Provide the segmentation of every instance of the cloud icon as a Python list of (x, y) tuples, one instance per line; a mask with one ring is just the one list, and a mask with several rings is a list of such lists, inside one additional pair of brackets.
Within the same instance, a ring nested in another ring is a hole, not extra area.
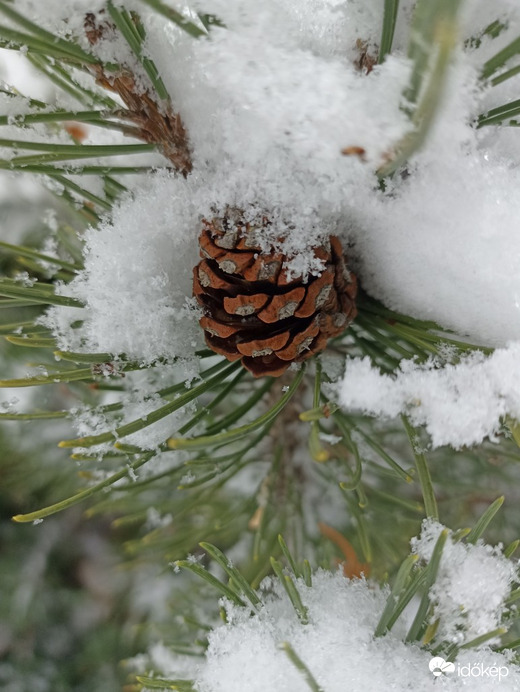
[(454, 671), (455, 667), (454, 663), (445, 661), (442, 657), (435, 657), (430, 660), (429, 664), (429, 668), (433, 675), (437, 677), (445, 673), (450, 673)]

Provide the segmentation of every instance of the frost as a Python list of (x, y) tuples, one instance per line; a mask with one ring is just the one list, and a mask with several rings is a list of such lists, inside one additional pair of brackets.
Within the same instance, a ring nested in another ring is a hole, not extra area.
[(172, 514), (161, 515), (159, 511), (153, 507), (148, 507), (146, 514), (146, 529), (151, 530), (164, 527), (170, 525), (173, 520)]
[[(181, 363), (180, 367), (163, 365), (157, 366), (151, 371), (146, 370), (127, 373), (123, 380), (124, 390), (119, 393), (118, 401), (122, 404), (116, 413), (109, 414), (101, 407), (79, 407), (71, 411), (72, 422), (79, 436), (82, 437), (109, 432), (117, 436), (117, 428), (130, 423), (142, 424), (142, 428), (124, 437), (125, 443), (138, 446), (142, 449), (154, 449), (178, 431), (193, 415), (195, 405), (189, 404), (149, 424), (146, 416), (168, 403), (157, 392), (166, 381), (170, 387), (175, 379), (188, 380), (195, 377), (197, 373), (191, 363)], [(158, 471), (162, 456), (154, 458), (154, 470)], [(112, 443), (107, 443), (106, 452), (110, 448)]]
[(333, 445), (337, 444), (343, 440), (343, 438), (336, 435), (329, 434), (321, 432), (320, 431), (319, 438), (320, 440), (327, 443), (331, 445)]
[(19, 402), (19, 397), (12, 397), (11, 399), (4, 401), (0, 402), (0, 408), (3, 412), (8, 413), (17, 413), (17, 405)]

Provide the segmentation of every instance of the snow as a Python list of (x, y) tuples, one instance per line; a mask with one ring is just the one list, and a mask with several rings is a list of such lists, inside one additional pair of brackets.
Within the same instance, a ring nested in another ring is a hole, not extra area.
[[(319, 28), (322, 48), (336, 18), (341, 20), (335, 31), (337, 48), (325, 47), (323, 56), (318, 53), (317, 35), (308, 27), (304, 36), (298, 35), (305, 24), (288, 5), (272, 42), (266, 42), (256, 22), (247, 22), (243, 31), (216, 31), (211, 41), (194, 41), (155, 16), (148, 20), (149, 48), (189, 130), (195, 173), (186, 181), (156, 174), (133, 185), (134, 199), (124, 201), (110, 220), (86, 234), (85, 271), (62, 292), (77, 297), (88, 305), (83, 328), (69, 328), (78, 319), (78, 312), (54, 307), (48, 317), (63, 349), (120, 352), (144, 362), (193, 353), (200, 343), (197, 315), (190, 304), (192, 267), (197, 261), (197, 240), (201, 217), (232, 204), (242, 207), (247, 215), (267, 213), (272, 222), (269, 240), (290, 254), (289, 269), (302, 275), (319, 270), (309, 248), (341, 230), (343, 213), (337, 191), (327, 199), (326, 187), (332, 176), (337, 184), (361, 179), (371, 187), (374, 174), (359, 161), (337, 155), (343, 146), (354, 144), (365, 147), (367, 159), (373, 163), (405, 131), (406, 119), (399, 107), (401, 93), (407, 81), (409, 65), (403, 57), (392, 58), (372, 76), (377, 86), (364, 79), (343, 55), (345, 39), (341, 34), (349, 19), (324, 4)], [(258, 14), (267, 22), (275, 10), (274, 4)], [(285, 45), (282, 36), (290, 26), (294, 40)], [(256, 17), (254, 8), (249, 6), (246, 14)], [(171, 70), (172, 59), (180, 68)]]
[[(493, 11), (511, 16), (511, 27), (490, 47), (486, 41), (481, 54), (456, 52), (439, 118), (424, 150), (412, 158), (407, 181), (390, 182), (388, 194), (377, 193), (373, 171), (408, 128), (400, 107), (400, 94), (408, 79), (408, 66), (404, 56), (391, 57), (369, 75), (358, 74), (352, 64), (356, 39), (377, 40), (381, 13), (374, 3), (286, 2), (282, 3), (216, 2), (204, 7), (222, 16), (229, 30), (214, 30), (210, 41), (189, 42), (177, 36), (170, 49), (156, 59), (188, 125), (197, 165), (209, 161), (217, 171), (226, 170), (226, 185), (217, 198), (256, 204), (290, 220), (298, 230), (288, 246), (301, 253), (322, 234), (336, 231), (354, 244), (353, 253), (364, 289), (391, 307), (416, 316), (430, 318), (482, 342), (499, 346), (520, 337), (520, 321), (518, 311), (520, 246), (517, 166), (520, 149), (508, 145), (517, 133), (505, 128), (475, 130), (470, 122), (478, 113), (515, 96), (517, 80), (505, 83), (493, 98), (478, 85), (478, 72), (484, 59), (514, 37), (518, 27), (518, 11), (509, 3), (500, 3)], [(464, 16), (464, 36), (486, 26), (484, 3), (473, 3)], [(366, 149), (366, 162), (339, 156), (340, 149), (356, 145)], [(185, 69), (169, 73), (165, 61), (173, 56)], [(317, 21), (308, 19), (313, 9)]]
[(400, 370), (394, 375), (383, 374), (366, 359), (348, 359), (344, 375), (335, 388), (336, 394), (341, 405), (347, 409), (357, 409), (369, 414), (391, 418), (403, 413), (407, 414), (415, 425), (424, 425), (430, 436), (433, 448), (448, 444), (457, 448), (478, 443), (488, 437), (494, 438), (505, 417), (520, 419), (520, 343), (512, 343), (509, 347), (497, 349), (487, 358), (480, 352), (466, 357), (457, 364), (444, 364), (441, 368), (434, 360), (422, 365), (407, 361), (402, 361)]
[[(358, 39), (374, 46), (379, 36), (381, 20), (380, 3), (336, 2), (321, 0), (229, 3), (216, 0), (203, 5), (223, 19), (228, 29), (212, 29), (210, 40), (194, 40), (146, 8), (141, 8), (149, 37), (148, 48), (188, 128), (200, 189), (206, 189), (206, 200), (199, 198), (199, 216), (211, 203), (222, 209), (228, 202), (267, 211), (286, 236), (285, 248), (298, 256), (304, 274), (307, 249), (334, 231), (355, 244), (354, 254), (364, 288), (398, 310), (433, 318), (482, 340), (501, 343), (520, 336), (516, 302), (518, 267), (515, 190), (518, 184), (510, 163), (490, 154), (489, 135), (481, 135), (470, 126), (469, 118), (479, 112), (478, 100), (488, 96), (477, 88), (477, 52), (456, 56), (445, 105), (426, 149), (413, 160), (411, 176), (387, 195), (377, 193), (374, 170), (409, 127), (402, 105), (402, 93), (408, 81), (410, 65), (404, 55), (405, 34), (399, 40), (396, 53), (366, 76), (353, 65), (359, 56)], [(189, 193), (160, 183), (154, 195), (145, 182), (145, 193), (139, 195), (131, 214), (149, 215), (157, 236), (167, 236), (169, 229), (163, 218), (186, 217)], [(83, 289), (94, 314), (99, 307), (92, 292), (112, 293), (116, 286), (109, 280), (101, 287), (107, 246), (104, 233), (89, 238), (90, 259)], [(61, 34), (82, 29), (76, 11), (73, 23), (64, 20), (75, 4), (54, 3), (56, 11), (45, 16), (44, 24)], [(119, 337), (123, 322), (134, 308), (122, 289), (120, 319), (112, 320), (112, 349), (126, 340)], [(163, 302), (167, 291), (191, 293), (182, 271), (177, 286), (169, 281), (153, 294)], [(114, 220), (114, 241), (127, 231), (127, 220), (121, 212)], [(341, 150), (352, 145), (365, 149), (364, 160), (341, 156)], [(467, 32), (478, 29), (475, 9), (464, 18)], [(163, 269), (159, 263), (145, 267), (160, 282)], [(22, 4), (29, 16), (37, 16), (38, 6), (27, 1)], [(502, 2), (499, 9), (518, 19), (511, 3)], [(185, 233), (195, 241), (198, 227), (195, 221)], [(102, 310), (104, 331), (110, 331), (106, 310)], [(157, 341), (156, 356), (164, 354), (163, 340)], [(498, 39), (503, 43), (511, 34), (512, 28)], [(175, 215), (168, 201), (176, 196)], [(496, 266), (503, 268), (503, 275), (497, 278)], [(141, 355), (151, 360), (149, 347)]]
[(195, 224), (194, 213), (188, 195), (189, 189), (184, 189), (184, 208), (177, 206), (178, 199), (170, 194), (172, 183), (167, 176), (157, 175), (144, 180), (136, 202), (127, 201), (115, 209), (112, 222), (102, 224), (100, 228), (88, 230), (85, 236), (85, 270), (70, 284), (63, 288), (63, 292), (85, 301), (86, 307), (81, 316), (84, 320), (83, 328), (73, 329), (69, 326), (80, 317), (78, 310), (54, 308), (50, 311), (48, 319), (58, 335), (60, 348), (67, 350), (87, 350), (98, 352), (123, 353), (144, 363), (152, 363), (161, 357), (188, 356), (203, 345), (198, 326), (198, 313), (189, 297), (191, 293), (192, 267), (198, 262), (194, 238), (185, 230)]
[(488, 128), (476, 131), (467, 124), (480, 110), (475, 96), (467, 86), (475, 83), (475, 76), (461, 57), (461, 65), (457, 74), (452, 75), (454, 99), (443, 110), (431, 134), (427, 149), (417, 155), (409, 168), (410, 176), (393, 189), (390, 196), (381, 195), (371, 209), (362, 208), (356, 215), (363, 230), (355, 239), (360, 265), (361, 280), (368, 291), (388, 306), (410, 315), (434, 320), (481, 343), (496, 346), (520, 339), (519, 289), (520, 263), (519, 225), (520, 211), (518, 198), (514, 191), (519, 185), (518, 154), (513, 145), (507, 158), (501, 148), (513, 138), (510, 130), (504, 134)]
[[(278, 579), (266, 578), (259, 589), (263, 604), (257, 612), (222, 601), (226, 611), (226, 624), (215, 627), (209, 634), (209, 647), (204, 662), (198, 666), (194, 684), (198, 692), (263, 692), (268, 689), (280, 692), (301, 692), (307, 688), (302, 675), (289, 659), (281, 645), (288, 643), (311, 672), (321, 689), (327, 692), (371, 692), (375, 690), (465, 690), (470, 676), (472, 690), (486, 690), (495, 685), (508, 692), (519, 689), (520, 667), (511, 663), (507, 652), (497, 653), (484, 646), (459, 653), (453, 670), (435, 678), (429, 666), (433, 654), (417, 645), (403, 642), (408, 627), (403, 617), (384, 637), (374, 638), (374, 632), (386, 602), (388, 590), (363, 579), (348, 580), (341, 574), (318, 570), (313, 576), (312, 588), (297, 579), (297, 587), (308, 612), (309, 624), (302, 624)], [(456, 542), (449, 536), (442, 556), (437, 579), (430, 592), (435, 606), (434, 616), (441, 619), (438, 634), (441, 640), (463, 642), (498, 627), (516, 572), (514, 564), (503, 556), (499, 548), (493, 548), (480, 542), (475, 545)], [(425, 520), (420, 536), (412, 540), (412, 550), (424, 562), (430, 558), (434, 545), (443, 525)], [(185, 660), (159, 646), (150, 650), (151, 659), (164, 676), (176, 678), (181, 670), (185, 673)], [(493, 666), (497, 668), (494, 675), (478, 675), (479, 671)]]
[[(29, 61), (24, 55), (19, 52), (2, 48), (0, 51), (0, 79), (7, 84), (14, 86), (19, 93), (27, 96), (29, 93), (32, 98), (45, 101), (53, 98), (55, 94), (55, 90), (50, 82), (42, 78), (41, 74)], [(2, 114), (9, 114), (4, 109), (7, 105), (2, 97)], [(24, 100), (20, 98), (15, 100)]]
[[(495, 437), (507, 416), (520, 421), (520, 137), (516, 127), (475, 128), (477, 115), (518, 97), (519, 76), (491, 89), (478, 82), (482, 64), (519, 34), (520, 10), (513, 0), (467, 2), (461, 13), (460, 46), (455, 50), (437, 117), (423, 148), (381, 189), (375, 172), (410, 129), (402, 98), (412, 67), (406, 55), (411, 0), (401, 3), (394, 53), (367, 75), (355, 65), (363, 42), (373, 53), (381, 31), (381, 0), (193, 0), (190, 7), (217, 14), (227, 25), (196, 41), (137, 1), (127, 4), (141, 10), (148, 37), (146, 45), (188, 130), (195, 171), (186, 180), (160, 169), (125, 181), (130, 191), (98, 227), (85, 231), (85, 267), (61, 292), (83, 301), (85, 309), (51, 307), (46, 318), (63, 350), (120, 353), (154, 369), (125, 376), (124, 408), (117, 425), (136, 419), (165, 403), (154, 393), (167, 382), (196, 379), (198, 368), (195, 352), (204, 344), (190, 290), (201, 218), (222, 213), (228, 205), (240, 207), (248, 219), (265, 213), (272, 223), (263, 241), (288, 253), (290, 270), (303, 275), (319, 271), (311, 249), (332, 234), (341, 236), (364, 290), (391, 308), (424, 319), (431, 319), (477, 342), (498, 347), (489, 358), (477, 352), (456, 363), (403, 363), (394, 375), (381, 374), (367, 359), (349, 359), (335, 390), (342, 407), (389, 418), (405, 412), (414, 425), (425, 425), (433, 447), (449, 444), (457, 448)], [(263, 606), (257, 614), (225, 603), (229, 622), (210, 631), (208, 655), (196, 674), (198, 692), (301, 692), (306, 683), (279, 645), (288, 641), (326, 692), (379, 690), (456, 690), (468, 687), (460, 666), (497, 666), (508, 671), (504, 679), (471, 678), (472, 691), (500, 683), (504, 691), (520, 689), (520, 670), (508, 657), (485, 648), (460, 654), (457, 669), (435, 678), (429, 668), (431, 653), (402, 641), (406, 630), (402, 621), (382, 639), (372, 636), (386, 601), (387, 590), (365, 580), (346, 580), (340, 573), (316, 572), (312, 588), (297, 583), (310, 615), (307, 626), (300, 623), (279, 582), (268, 580), (262, 586)], [(498, 627), (516, 571), (498, 550), (480, 543), (471, 546), (448, 539), (431, 595), (440, 638), (461, 643)], [(18, 0), (16, 9), (63, 36), (82, 33), (84, 3), (77, 0), (47, 0), (43, 16), (40, 2)], [(186, 423), (191, 412), (185, 408), (127, 438), (144, 449), (154, 449)], [(96, 411), (77, 410), (74, 421), (78, 435), (94, 434), (117, 426)], [(495, 41), (485, 37), (479, 49), (462, 50), (463, 39), (475, 34), (497, 17), (508, 21), (508, 27)], [(428, 522), (411, 547), (421, 560), (428, 560), (442, 526)], [(37, 86), (24, 58), (16, 59), (24, 70), (22, 94), (54, 100), (56, 90)], [(179, 660), (160, 644), (152, 652), (152, 660), (169, 676), (179, 671)], [(3, 130), (7, 138), (51, 138), (48, 127), (20, 128), (11, 125)], [(27, 100), (0, 96), (4, 112), (12, 116), (27, 112)], [(122, 142), (122, 135), (88, 129), (88, 142)], [(105, 57), (129, 56), (121, 41), (99, 47)], [(170, 520), (152, 510), (147, 518), (150, 527)], [(14, 61), (0, 76), (16, 82), (14, 67)], [(349, 146), (364, 152), (361, 157), (341, 154)], [(69, 141), (64, 132), (54, 131), (52, 141)], [(158, 464), (173, 465), (179, 457), (158, 458)], [(99, 193), (99, 182), (93, 179), (84, 184)], [(87, 9), (97, 11), (105, 2), (94, 0)], [(3, 188), (2, 199), (10, 197), (12, 188)], [(145, 159), (161, 167), (162, 159)]]
[[(144, 421), (147, 415), (168, 403), (157, 392), (163, 388), (170, 387), (179, 381), (185, 385), (186, 389), (182, 388), (180, 394), (187, 392), (190, 385), (199, 383), (198, 374), (198, 362), (194, 360), (184, 360), (179, 363), (155, 365), (151, 375), (147, 369), (127, 372), (121, 382), (123, 388), (112, 401), (108, 393), (102, 398), (103, 404), (121, 403), (121, 407), (113, 412), (108, 412), (101, 407), (81, 406), (69, 410), (71, 421), (78, 438), (115, 431), (122, 426), (135, 422)], [(195, 406), (190, 403), (122, 439), (125, 444), (134, 445), (144, 450), (155, 450), (189, 421), (195, 412)], [(177, 466), (181, 466), (189, 456), (184, 452), (155, 455), (152, 465), (139, 471), (139, 477)], [(104, 452), (113, 451), (113, 441), (95, 447), (94, 452), (102, 460)], [(195, 427), (195, 433), (199, 430)]]
[[(510, 593), (512, 583), (518, 575), (512, 562), (504, 557), (499, 547), (493, 547), (480, 542), (475, 545), (455, 541), (449, 536), (442, 553), (437, 579), (430, 592), (434, 607), (434, 619), (441, 618), (437, 636), (446, 641), (450, 641), (459, 645), (492, 631), (500, 626), (504, 608), (504, 601)], [(420, 537), (412, 540), (412, 550), (422, 559), (428, 561), (441, 531), (445, 528), (437, 522), (424, 520)]]
[[(265, 214), (271, 221), (263, 245), (287, 252), (289, 271), (305, 276), (320, 271), (311, 249), (332, 234), (340, 235), (364, 290), (400, 312), (437, 322), (476, 342), (501, 348), (489, 361), (476, 355), (458, 365), (417, 367), (404, 363), (396, 379), (380, 375), (365, 362), (349, 361), (339, 396), (344, 406), (390, 417), (406, 411), (415, 424), (425, 424), (434, 444), (470, 445), (495, 434), (504, 415), (520, 416), (520, 403), (515, 390), (520, 332), (520, 201), (518, 197), (520, 146), (517, 127), (474, 128), (476, 116), (517, 96), (519, 76), (492, 88), (481, 85), (478, 76), (484, 62), (516, 37), (520, 24), (520, 11), (512, 0), (467, 3), (460, 14), (460, 46), (455, 50), (435, 122), (423, 149), (413, 155), (404, 172), (386, 181), (386, 191), (379, 189), (376, 170), (410, 129), (402, 95), (410, 79), (411, 64), (406, 55), (412, 2), (401, 3), (394, 53), (368, 74), (357, 66), (362, 42), (374, 55), (382, 26), (380, 1), (303, 0), (258, 1), (197, 0), (188, 7), (220, 16), (227, 28), (212, 28), (209, 37), (196, 40), (140, 2), (130, 4), (141, 12), (147, 33), (146, 50), (155, 63), (189, 134), (195, 171), (185, 180), (161, 170), (124, 180), (131, 192), (97, 228), (86, 231), (85, 271), (61, 291), (85, 302), (83, 326), (77, 328), (78, 310), (52, 307), (47, 318), (64, 350), (122, 353), (144, 364), (181, 357), (190, 359), (202, 344), (197, 311), (191, 299), (191, 270), (198, 260), (197, 240), (201, 218), (223, 213), (228, 205), (240, 207), (248, 219)], [(84, 32), (78, 2), (54, 2), (42, 25), (62, 36)], [(478, 48), (462, 49), (463, 39), (474, 36), (497, 17), (509, 24), (496, 40), (485, 37)], [(103, 55), (131, 59), (118, 38), (99, 45)], [(88, 142), (121, 142), (122, 135), (89, 127)], [(26, 138), (50, 136), (43, 126), (23, 130), (12, 126), (9, 135)], [(41, 11), (36, 2), (22, 0), (19, 10), (36, 19)], [(7, 105), (10, 113), (26, 111), (25, 99), (17, 98)], [(348, 146), (365, 150), (362, 156), (340, 154)], [(93, 177), (86, 185), (101, 194)]]
[[(141, 8), (148, 32), (148, 48), (188, 128), (199, 185), (207, 191), (206, 206), (232, 203), (264, 210), (287, 231), (286, 250), (303, 255), (330, 232), (338, 233), (355, 245), (352, 254), (364, 288), (391, 307), (413, 315), (431, 318), (487, 344), (502, 345), (520, 337), (518, 312), (520, 247), (517, 165), (520, 153), (516, 133), (507, 128), (477, 130), (470, 124), (477, 114), (514, 96), (518, 79), (509, 80), (492, 92), (478, 86), (478, 72), (484, 60), (514, 37), (520, 18), (514, 3), (502, 0), (490, 11), (482, 1), (463, 11), (461, 36), (475, 34), (497, 15), (509, 19), (509, 28), (494, 42), (484, 39), (481, 50), (457, 51), (439, 117), (423, 151), (411, 158), (407, 179), (390, 181), (387, 194), (377, 192), (374, 171), (409, 128), (401, 97), (409, 78), (410, 65), (404, 55), (407, 37), (402, 28), (397, 33), (396, 54), (366, 76), (354, 66), (358, 39), (373, 46), (380, 34), (381, 3), (315, 0), (256, 3), (211, 1), (201, 5), (224, 19), (227, 29), (213, 28), (210, 39), (196, 41), (146, 8)], [(76, 3), (53, 3), (56, 9), (42, 20), (61, 34), (82, 29), (76, 11), (73, 23), (64, 21)], [(159, 217), (171, 209), (165, 185), (148, 205), (141, 194), (140, 215), (149, 214), (152, 203)], [(93, 260), (89, 261), (86, 291), (102, 281)], [(352, 145), (365, 149), (364, 160), (341, 156), (341, 150)], [(35, 2), (22, 3), (29, 16), (38, 16)], [(189, 291), (182, 272), (174, 291)], [(174, 215), (186, 214), (185, 205), (177, 199)], [(114, 222), (116, 238), (124, 222), (121, 214)], [(130, 304), (123, 300), (121, 316), (129, 318)], [(112, 331), (120, 332), (122, 319), (113, 321)], [(90, 238), (90, 251), (94, 257), (96, 241)], [(190, 235), (195, 239), (198, 226), (193, 224)], [(160, 233), (167, 235), (167, 224), (162, 223)], [(156, 355), (164, 352), (159, 340)], [(409, 2), (401, 11), (409, 14)], [(149, 348), (142, 356), (150, 360)]]

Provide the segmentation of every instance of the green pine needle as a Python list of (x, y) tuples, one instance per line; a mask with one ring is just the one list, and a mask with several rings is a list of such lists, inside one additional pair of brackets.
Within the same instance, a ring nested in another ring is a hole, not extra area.
[(501, 496), (496, 499), (486, 510), (477, 522), (466, 538), (467, 543), (475, 544), (480, 539), (484, 532), (504, 503), (505, 497)]
[(434, 548), (426, 570), (427, 574), (424, 583), (424, 592), (422, 597), (414, 619), (405, 639), (406, 642), (412, 642), (419, 639), (426, 628), (427, 615), (431, 606), (430, 595), (430, 590), (435, 582), (439, 568), (443, 550), (450, 532), (445, 528), (440, 534)]
[(309, 689), (313, 692), (325, 692), (325, 690), (319, 685), (309, 669), (297, 654), (290, 644), (287, 642), (282, 642), (281, 647), (284, 651), (291, 662), (300, 673), (301, 673), (305, 680)]
[(195, 692), (196, 689), (193, 682), (188, 680), (168, 680), (157, 678), (153, 678), (146, 676), (137, 675), (136, 679), (138, 682), (148, 689), (176, 690), (179, 692)]
[(245, 601), (233, 590), (224, 584), (196, 562), (185, 560), (179, 560), (175, 562), (175, 567), (189, 570), (201, 578), (218, 591), (225, 597), (234, 604), (242, 607), (246, 607)]
[(68, 498), (39, 510), (25, 514), (19, 514), (12, 517), (13, 521), (20, 523), (37, 522), (47, 517), (67, 509), (82, 502), (87, 499), (112, 486), (118, 481), (130, 476), (130, 474), (146, 463), (155, 455), (151, 452), (142, 456), (117, 473), (113, 474), (103, 481), (83, 490)]
[(425, 510), (428, 517), (438, 520), (439, 516), (435, 495), (428, 465), (425, 454), (417, 450), (417, 434), (413, 427), (409, 422), (406, 416), (401, 416), (403, 424), (411, 445), (416, 463), (417, 476), (420, 484), (423, 496)]
[(399, 0), (385, 0), (384, 5), (383, 25), (379, 51), (378, 62), (379, 64), (383, 63), (387, 54), (391, 52), (399, 6)]
[(306, 366), (302, 365), (301, 370), (297, 373), (288, 389), (274, 406), (268, 411), (250, 423), (228, 431), (207, 436), (205, 435), (187, 439), (185, 438), (169, 438), (168, 445), (170, 449), (184, 449), (193, 451), (210, 447), (215, 447), (230, 444), (246, 437), (252, 432), (267, 425), (277, 417), (290, 400), (298, 388), (303, 378)]
[(291, 602), (298, 617), (302, 624), (308, 624), (308, 611), (302, 600), (301, 596), (293, 580), (290, 576), (283, 573), (282, 565), (273, 557), (271, 557), (270, 562), (273, 570), (283, 586)]
[[(223, 26), (215, 17), (205, 23), (201, 22), (204, 28), (201, 28), (191, 21), (180, 12), (163, 3), (161, 0), (140, 0), (143, 4), (147, 5), (174, 23), (184, 31), (193, 37), (196, 38), (207, 35), (207, 28), (212, 25)], [(209, 18), (211, 15), (205, 15)]]

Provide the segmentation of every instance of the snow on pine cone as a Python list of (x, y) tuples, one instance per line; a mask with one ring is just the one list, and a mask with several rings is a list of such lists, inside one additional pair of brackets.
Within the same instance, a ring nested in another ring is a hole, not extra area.
[(208, 346), (231, 361), (241, 359), (243, 366), (255, 376), (279, 376), (294, 362), (300, 362), (323, 350), (329, 339), (342, 333), (357, 314), (355, 303), (357, 288), (356, 277), (346, 269), (341, 243), (337, 237), (331, 235), (328, 244), (314, 248), (314, 255), (325, 262), (325, 268), (319, 277), (310, 276), (306, 283), (300, 278), (291, 280), (283, 266), (286, 257), (280, 253), (261, 254), (257, 233), (269, 224), (265, 216), (260, 223), (245, 222), (237, 210), (228, 210), (224, 218), (203, 219), (203, 226), (199, 241), (201, 260), (194, 270), (194, 295), (205, 311), (200, 320)]

